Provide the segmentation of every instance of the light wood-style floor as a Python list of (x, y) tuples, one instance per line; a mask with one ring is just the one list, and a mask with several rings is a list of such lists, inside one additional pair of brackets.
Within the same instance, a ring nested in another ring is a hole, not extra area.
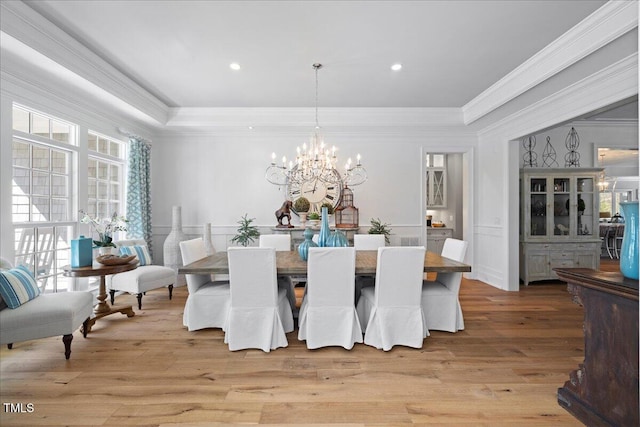
[[(9, 413), (4, 406), (0, 415), (0, 425), (147, 425), (151, 426), (240, 424), (372, 426), (376, 425), (527, 426), (577, 426), (582, 425), (556, 403), (556, 391), (583, 360), (582, 308), (573, 303), (562, 282), (532, 284), (517, 293), (503, 292), (481, 282), (464, 280), (460, 297), (465, 317), (466, 330), (455, 334), (433, 331), (420, 350), (398, 347), (386, 353), (364, 345), (356, 345), (351, 352), (338, 347), (309, 351), (297, 338), (296, 331), (288, 335), (289, 346), (267, 354), (257, 350), (229, 352), (218, 329), (189, 332), (182, 326), (182, 315), (187, 289), (178, 287), (171, 302), (165, 289), (149, 292), (143, 299), (143, 309), (132, 318), (115, 315), (99, 320), (86, 340), (76, 331), (70, 361), (65, 361), (60, 337), (14, 344), (14, 350), (0, 349), (1, 401), (7, 403), (33, 404), (33, 412)], [(120, 295), (115, 303), (135, 303), (134, 296)]]

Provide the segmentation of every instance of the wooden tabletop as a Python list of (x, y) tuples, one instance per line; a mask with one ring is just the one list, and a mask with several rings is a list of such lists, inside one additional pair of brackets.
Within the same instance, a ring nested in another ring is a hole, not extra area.
[[(217, 252), (217, 253), (179, 268), (179, 274), (229, 274), (227, 252)], [(289, 275), (304, 276), (307, 272), (307, 263), (300, 258), (299, 254), (295, 251), (277, 251), (276, 258), (277, 273), (280, 275)], [(470, 272), (472, 266), (449, 259), (432, 252), (426, 252), (424, 272)], [(359, 275), (371, 275), (376, 273), (377, 255), (377, 251), (356, 251), (356, 269), (355, 273)]]
[(80, 277), (103, 276), (119, 273), (132, 270), (136, 268), (138, 264), (138, 260), (136, 259), (125, 264), (117, 265), (104, 265), (94, 262), (92, 266), (78, 267), (72, 267), (68, 265), (63, 267), (63, 275), (70, 277)]

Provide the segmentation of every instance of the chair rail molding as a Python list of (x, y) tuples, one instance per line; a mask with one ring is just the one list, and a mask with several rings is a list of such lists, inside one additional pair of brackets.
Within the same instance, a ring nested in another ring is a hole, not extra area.
[(484, 116), (565, 69), (638, 26), (638, 1), (612, 1), (605, 4), (581, 22), (554, 41), (462, 107), (465, 124), (469, 124)]

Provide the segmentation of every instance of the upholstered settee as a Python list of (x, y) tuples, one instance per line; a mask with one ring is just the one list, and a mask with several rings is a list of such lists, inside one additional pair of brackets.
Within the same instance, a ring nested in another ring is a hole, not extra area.
[[(38, 290), (26, 301), (13, 308), (4, 299), (0, 298), (0, 345), (7, 344), (9, 349), (13, 347), (13, 343), (61, 335), (65, 348), (65, 358), (69, 359), (71, 352), (71, 343), (73, 339), (73, 333), (83, 324), (83, 334), (86, 339), (87, 324), (93, 312), (93, 306), (94, 298), (92, 293), (85, 291), (75, 291), (55, 293), (42, 293)], [(0, 260), (0, 270), (2, 270), (2, 278), (9, 277), (6, 273), (14, 270), (6, 260)]]

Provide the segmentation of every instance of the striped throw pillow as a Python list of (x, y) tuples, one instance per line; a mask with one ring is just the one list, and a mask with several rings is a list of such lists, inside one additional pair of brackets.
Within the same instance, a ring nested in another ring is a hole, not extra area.
[(41, 293), (32, 274), (26, 266), (21, 265), (13, 269), (0, 271), (0, 295), (9, 308), (14, 309), (27, 302), (35, 298)]
[(120, 246), (120, 253), (123, 255), (136, 255), (139, 261), (139, 266), (150, 265), (152, 264), (152, 260), (147, 247), (140, 245), (134, 245), (130, 246)]

